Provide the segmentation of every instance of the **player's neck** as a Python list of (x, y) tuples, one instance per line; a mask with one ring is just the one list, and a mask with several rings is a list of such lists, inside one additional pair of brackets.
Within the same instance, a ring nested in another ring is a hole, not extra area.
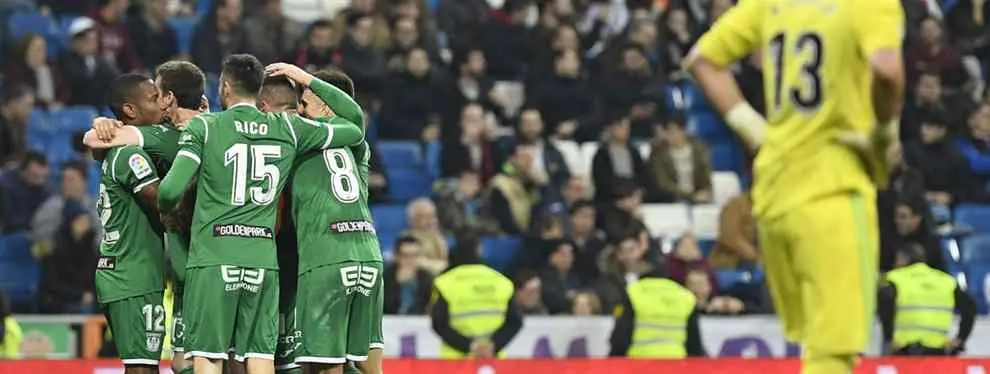
[(232, 108), (236, 106), (246, 106), (257, 107), (257, 98), (236, 97), (232, 97), (230, 101), (227, 106), (228, 109)]

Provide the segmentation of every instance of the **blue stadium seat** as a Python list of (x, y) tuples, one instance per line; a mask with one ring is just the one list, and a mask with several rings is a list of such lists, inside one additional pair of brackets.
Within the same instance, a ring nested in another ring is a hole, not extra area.
[(497, 270), (505, 272), (510, 264), (522, 242), (521, 238), (515, 237), (486, 237), (482, 239), (482, 259), (490, 266)]
[(77, 14), (62, 14), (58, 19), (58, 32), (62, 47), (67, 47), (71, 41), (70, 39), (69, 30), (72, 22), (83, 15)]
[(711, 239), (699, 239), (698, 241), (699, 247), (704, 257), (708, 257), (716, 243), (716, 241)]
[(33, 302), (37, 293), (40, 276), (40, 270), (38, 265), (33, 259), (26, 261), (6, 261), (0, 262), (0, 291), (6, 292), (10, 299), (15, 304), (24, 304)]
[(717, 143), (710, 145), (710, 153), (712, 166), (715, 171), (738, 171), (742, 167), (741, 154), (736, 146), (732, 143)]
[(190, 53), (192, 39), (195, 28), (198, 23), (198, 18), (194, 17), (176, 17), (168, 20), (168, 24), (175, 30), (178, 42), (178, 47), (179, 53), (184, 54)]
[(90, 163), (87, 177), (88, 183), (88, 191), (91, 196), (98, 199), (101, 172), (100, 163), (95, 161)]
[(46, 157), (53, 168), (52, 172), (52, 176), (57, 178), (56, 173), (61, 164), (67, 161), (73, 160), (77, 158), (76, 152), (73, 148), (73, 141), (71, 133), (57, 133), (51, 135), (47, 143), (47, 147), (45, 150)]
[[(423, 164), (423, 157), (421, 147), (417, 142), (409, 141), (381, 141), (376, 144), (378, 153), (381, 158), (381, 162), (388, 173), (394, 169), (399, 168), (420, 168)], [(395, 185), (395, 183), (390, 183), (390, 187)]]
[(982, 233), (990, 233), (990, 205), (966, 204), (961, 204), (955, 209), (954, 218), (955, 225), (971, 227), (975, 232)]
[(50, 111), (49, 115), (50, 121), (55, 131), (61, 133), (72, 134), (89, 130), (92, 126), (92, 119), (98, 116), (98, 112), (94, 108), (86, 106), (72, 106)]
[(696, 85), (689, 81), (687, 81), (681, 85), (681, 89), (684, 95), (685, 103), (685, 111), (691, 114), (702, 112), (707, 112), (711, 113), (712, 111), (704, 95)]
[(29, 116), (27, 128), (27, 143), (28, 148), (38, 151), (42, 151), (47, 148), (48, 139), (50, 134), (54, 132), (49, 121), (49, 117), (47, 112), (39, 109), (34, 109)]
[(200, 16), (205, 15), (212, 9), (213, 0), (198, 0), (196, 4), (196, 14)]
[(439, 179), (441, 172), (441, 159), (442, 145), (440, 141), (432, 141), (434, 142), (427, 143), (425, 148), (425, 168), (431, 180)]
[[(405, 204), (376, 204), (371, 207), (371, 212), (376, 230), (380, 237), (386, 235), (396, 236), (408, 225)], [(384, 248), (385, 243), (381, 243)]]
[(681, 111), (685, 110), (686, 102), (684, 92), (678, 85), (664, 85), (660, 88), (662, 91), (662, 97), (665, 108), (671, 111)]
[(990, 234), (978, 234), (962, 239), (961, 247), (961, 259), (963, 264), (990, 264)]
[(967, 291), (977, 300), (977, 304), (980, 314), (987, 314), (990, 310), (988, 306), (988, 302), (990, 283), (990, 264), (968, 265), (969, 270), (966, 272), (967, 282)]
[(412, 169), (390, 168), (386, 167), (386, 174), (389, 182), (388, 195), (390, 199), (398, 201), (407, 201), (419, 197), (429, 196), (431, 192), (431, 187), (432, 181), (423, 169)]
[(25, 234), (7, 234), (5, 235), (0, 235), (0, 262), (33, 261), (33, 257), (30, 251), (30, 244)]
[(379, 232), (378, 237), (379, 242), (381, 251), (385, 261), (390, 261), (394, 255), (394, 251), (395, 243), (397, 240), (397, 236), (394, 234), (383, 234)]
[(706, 112), (692, 114), (689, 116), (686, 123), (688, 131), (708, 144), (731, 141), (735, 139), (734, 135), (731, 130), (727, 127), (715, 113)]
[(17, 12), (10, 16), (7, 22), (9, 37), (16, 39), (30, 33), (41, 35), (46, 41), (48, 57), (53, 59), (57, 54), (62, 40), (57, 26), (54, 20), (50, 16), (37, 12), (27, 11)]
[(211, 112), (216, 112), (221, 110), (221, 106), (219, 96), (219, 77), (215, 74), (207, 74), (206, 79), (205, 95), (207, 96), (208, 103), (210, 107)]

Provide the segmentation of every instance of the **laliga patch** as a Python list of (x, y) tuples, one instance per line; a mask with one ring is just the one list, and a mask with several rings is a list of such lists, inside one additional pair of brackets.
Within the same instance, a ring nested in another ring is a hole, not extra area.
[(153, 170), (150, 165), (144, 157), (138, 154), (134, 154), (129, 157), (128, 164), (132, 171), (138, 179), (144, 178), (151, 174)]

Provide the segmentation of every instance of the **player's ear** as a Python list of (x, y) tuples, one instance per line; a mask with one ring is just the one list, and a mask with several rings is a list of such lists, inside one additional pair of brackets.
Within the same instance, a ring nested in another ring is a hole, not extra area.
[(124, 103), (121, 108), (124, 115), (125, 115), (130, 118), (137, 118), (137, 109), (133, 104), (129, 103)]

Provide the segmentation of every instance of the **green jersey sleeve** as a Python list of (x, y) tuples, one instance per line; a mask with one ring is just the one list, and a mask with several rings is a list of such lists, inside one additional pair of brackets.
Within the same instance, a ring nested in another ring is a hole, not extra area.
[(336, 115), (360, 126), (364, 125), (364, 114), (362, 108), (349, 94), (326, 82), (314, 77), (313, 81), (310, 84), (310, 88), (316, 96), (329, 105)]
[(186, 157), (194, 160), (197, 164), (201, 162), (201, 156), (203, 151), (203, 147), (208, 138), (209, 128), (208, 124), (210, 120), (209, 114), (201, 114), (191, 119), (188, 125), (184, 130), (179, 139), (179, 150), (175, 157)]
[(153, 166), (147, 153), (143, 150), (139, 148), (131, 146), (119, 147), (113, 157), (111, 171), (112, 178), (117, 183), (127, 188), (133, 193), (138, 193), (145, 187), (159, 180), (159, 177)]
[(297, 139), (296, 147), (298, 152), (302, 153), (329, 148), (349, 147), (362, 141), (364, 135), (360, 126), (340, 117), (333, 117), (325, 121), (315, 121), (294, 115), (289, 118), (289, 124)]

